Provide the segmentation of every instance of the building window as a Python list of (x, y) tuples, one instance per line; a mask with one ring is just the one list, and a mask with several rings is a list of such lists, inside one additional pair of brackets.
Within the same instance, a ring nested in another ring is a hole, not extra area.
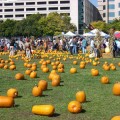
[(107, 9), (106, 8), (105, 4), (103, 7), (103, 10)]
[(70, 7), (60, 7), (60, 10), (70, 10)]
[(2, 6), (2, 3), (0, 3), (0, 6)]
[(37, 8), (38, 11), (42, 11), (47, 9), (46, 8)]
[(0, 15), (0, 18), (2, 18), (2, 15)]
[(60, 13), (60, 15), (65, 16), (67, 15), (70, 16), (70, 13)]
[(0, 12), (2, 12), (2, 9), (0, 9)]
[(12, 15), (6, 15), (3, 17), (8, 18), (12, 18), (14, 16)]
[(26, 8), (26, 11), (35, 11), (35, 8)]
[(118, 3), (118, 7), (120, 7), (120, 3)]
[(25, 4), (23, 3), (15, 3), (16, 6), (23, 5)]
[(49, 1), (49, 4), (58, 4), (58, 1)]
[(106, 0), (103, 0), (103, 2), (106, 2)]
[(4, 9), (5, 12), (13, 12), (13, 9)]
[(37, 2), (38, 5), (42, 5), (47, 3), (45, 1), (43, 2)]
[(15, 11), (24, 11), (24, 9), (22, 8), (18, 8), (20, 9), (15, 9)]
[(114, 1), (116, 0), (108, 0), (109, 2)]
[(70, 1), (60, 1), (60, 4), (66, 4), (70, 3)]
[(49, 10), (58, 10), (58, 7), (50, 7)]
[(120, 15), (120, 10), (118, 13), (119, 17)]
[(15, 17), (24, 17), (24, 14), (17, 14), (19, 15), (15, 15)]
[(109, 12), (109, 17), (115, 17), (115, 13), (113, 12)]
[(113, 4), (109, 4), (108, 8), (109, 6), (109, 9), (115, 9), (115, 5)]
[(13, 3), (4, 3), (4, 6), (13, 6)]
[(26, 2), (26, 5), (35, 5), (35, 2)]
[(107, 14), (103, 13), (103, 17), (106, 17), (106, 15)]

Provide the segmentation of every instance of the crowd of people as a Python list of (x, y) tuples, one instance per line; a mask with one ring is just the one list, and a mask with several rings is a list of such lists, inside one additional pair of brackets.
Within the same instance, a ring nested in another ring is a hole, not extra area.
[[(7, 41), (3, 39), (0, 40), (0, 51), (8, 51), (10, 52), (10, 56), (13, 56), (17, 50), (22, 50), (20, 51), (25, 50), (26, 55), (29, 59), (31, 56), (32, 50), (36, 49), (37, 50), (44, 50), (46, 53), (49, 50), (54, 50), (65, 51), (69, 51), (71, 55), (76, 54), (78, 54), (79, 50), (80, 52), (81, 50), (84, 55), (87, 51), (87, 48), (89, 45), (90, 49), (90, 53), (94, 53), (94, 57), (100, 57), (100, 52), (99, 54), (98, 46), (94, 43), (96, 43), (94, 39), (95, 38), (88, 38), (90, 39), (83, 37), (72, 37), (70, 38), (56, 38), (51, 41), (49, 38), (42, 39), (38, 39), (40, 38), (34, 40), (30, 38), (26, 38), (18, 40), (19, 39), (12, 39), (9, 41)], [(113, 43), (113, 48), (114, 54), (116, 51), (120, 51), (120, 41), (119, 39), (115, 39), (115, 41)], [(107, 47), (109, 47), (109, 39), (103, 38), (100, 45), (101, 45), (100, 47), (104, 49)]]

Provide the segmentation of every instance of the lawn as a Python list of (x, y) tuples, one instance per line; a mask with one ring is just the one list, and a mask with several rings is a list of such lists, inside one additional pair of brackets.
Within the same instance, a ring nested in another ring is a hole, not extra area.
[[(37, 64), (37, 78), (32, 79), (27, 74), (26, 76), (24, 71), (28, 69), (24, 67), (24, 61), (20, 59), (22, 58), (18, 56), (18, 60), (14, 58), (13, 59), (15, 62), (16, 66), (16, 70), (10, 70), (0, 69), (0, 95), (6, 95), (8, 89), (11, 88), (16, 88), (18, 91), (19, 95), (15, 100), (15, 106), (11, 108), (0, 108), (0, 119), (3, 120), (110, 120), (113, 116), (120, 115), (120, 97), (118, 96), (114, 96), (112, 92), (112, 88), (114, 84), (116, 81), (120, 81), (120, 67), (118, 66), (118, 62), (120, 62), (120, 58), (110, 59), (106, 59), (100, 58), (100, 64), (96, 66), (93, 66), (90, 62), (86, 65), (85, 69), (80, 69), (79, 66), (81, 59), (79, 59), (75, 54), (74, 56), (70, 58), (68, 57), (66, 61), (63, 61), (63, 56), (61, 55), (49, 55), (52, 56), (51, 61), (51, 62), (55, 61), (55, 58), (61, 58), (60, 61), (64, 64), (65, 68), (64, 69), (65, 73), (58, 73), (61, 77), (61, 81), (60, 86), (56, 87), (51, 86), (51, 82), (48, 78), (50, 72), (46, 73), (43, 73), (40, 68), (41, 64), (39, 64), (40, 59), (33, 59), (29, 62), (32, 63), (36, 62)], [(86, 102), (82, 104), (82, 112), (77, 114), (73, 114), (68, 111), (67, 107), (69, 102), (73, 100), (75, 100), (75, 94), (79, 91), (85, 91), (86, 95)], [(33, 105), (38, 105), (40, 104), (52, 104), (55, 108), (55, 114), (51, 117), (36, 115), (34, 115), (31, 111)], [(43, 91), (43, 95), (40, 97), (34, 97), (32, 94), (32, 89), (38, 82), (38, 81), (42, 79), (47, 80), (48, 84), (48, 89), (45, 91)], [(112, 70), (108, 71), (103, 70), (102, 65), (106, 60), (109, 64), (113, 62), (116, 67), (115, 71)], [(102, 76), (108, 76), (110, 79), (110, 84), (101, 84), (100, 80)], [(25, 74), (25, 80), (15, 80), (15, 74), (19, 72)], [(92, 76), (91, 73), (91, 68), (95, 68), (99, 70), (99, 76)], [(73, 67), (77, 68), (77, 73), (71, 75), (69, 71), (71, 67)], [(8, 60), (8, 55), (1, 55), (1, 59)], [(72, 64), (73, 60), (77, 60), (78, 64), (74, 65)], [(51, 71), (53, 69), (52, 68), (50, 64), (48, 66)], [(49, 57), (43, 59), (49, 60)]]

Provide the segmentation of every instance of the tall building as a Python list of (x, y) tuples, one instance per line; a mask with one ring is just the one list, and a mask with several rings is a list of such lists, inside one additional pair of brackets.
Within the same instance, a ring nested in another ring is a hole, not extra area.
[(112, 22), (115, 18), (119, 18), (120, 16), (120, 0), (98, 0), (98, 9), (103, 19), (106, 23)]
[(82, 34), (83, 30), (83, 23), (89, 24), (90, 22), (94, 20), (98, 20), (102, 18), (99, 17), (99, 13), (98, 11), (95, 7), (95, 6), (90, 3), (89, 0), (0, 0), (0, 20), (11, 19), (17, 20), (21, 20), (32, 14), (41, 13), (39, 14), (47, 15), (51, 12), (57, 12), (60, 14), (68, 14), (71, 18), (71, 23), (75, 24), (77, 28), (77, 33), (78, 33)]

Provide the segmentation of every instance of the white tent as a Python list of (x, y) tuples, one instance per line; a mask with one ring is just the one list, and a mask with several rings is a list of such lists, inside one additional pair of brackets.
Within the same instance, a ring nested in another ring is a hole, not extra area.
[(91, 33), (95, 34), (96, 37), (97, 32), (100, 32), (100, 34), (102, 37), (109, 36), (109, 35), (103, 32), (98, 30), (99, 29), (95, 29), (89, 32), (93, 32)]
[(83, 36), (86, 36), (90, 37), (91, 35), (91, 37), (96, 35), (91, 32), (87, 32), (89, 33), (84, 33)]
[(63, 35), (67, 36), (71, 36), (69, 37), (77, 36), (75, 34), (70, 31), (65, 34)]

